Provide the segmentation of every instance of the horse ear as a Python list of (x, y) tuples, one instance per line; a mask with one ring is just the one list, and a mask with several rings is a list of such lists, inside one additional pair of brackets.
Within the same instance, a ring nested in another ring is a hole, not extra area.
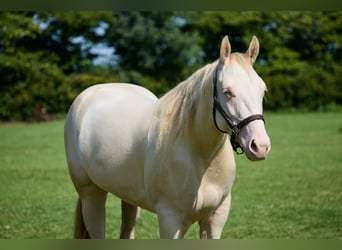
[(259, 53), (259, 42), (256, 36), (253, 36), (252, 41), (251, 41), (248, 49), (246, 53), (252, 64), (254, 63)]
[(228, 37), (229, 36), (225, 36), (222, 40), (221, 44), (220, 53), (220, 59), (223, 64), (229, 57), (231, 52), (231, 47)]

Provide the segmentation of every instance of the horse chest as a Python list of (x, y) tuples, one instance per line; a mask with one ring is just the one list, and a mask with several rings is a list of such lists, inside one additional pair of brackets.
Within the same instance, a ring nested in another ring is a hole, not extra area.
[[(195, 207), (196, 211), (201, 212), (206, 211), (211, 212), (217, 208), (222, 202), (229, 193), (233, 185), (235, 177), (235, 165), (234, 158), (227, 158), (227, 155), (223, 155), (212, 161), (210, 165), (206, 170), (202, 177), (200, 185), (198, 190), (197, 199), (195, 203)], [(222, 151), (225, 152), (225, 150)]]
[(231, 170), (226, 172), (225, 174), (218, 172), (216, 174), (210, 173), (204, 176), (203, 177), (201, 184), (198, 190), (197, 199), (195, 205), (195, 210), (202, 213), (206, 211), (211, 212), (217, 208), (222, 202), (231, 190), (234, 180), (235, 175), (235, 171)]
[(227, 195), (227, 192), (225, 192), (216, 186), (214, 185), (205, 185), (207, 186), (203, 187), (199, 190), (195, 204), (195, 214), (200, 217), (204, 215), (208, 214), (215, 210), (221, 203)]

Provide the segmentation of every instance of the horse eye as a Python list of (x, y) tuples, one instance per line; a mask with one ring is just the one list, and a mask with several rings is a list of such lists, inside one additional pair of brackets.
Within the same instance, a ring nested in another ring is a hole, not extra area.
[(231, 90), (229, 89), (225, 89), (224, 92), (225, 95), (230, 98), (232, 97), (236, 97), (235, 96)]

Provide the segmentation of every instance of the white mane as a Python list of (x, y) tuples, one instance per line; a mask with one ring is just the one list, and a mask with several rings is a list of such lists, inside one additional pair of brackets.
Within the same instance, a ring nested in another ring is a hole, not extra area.
[[(169, 143), (184, 131), (187, 130), (191, 130), (194, 124), (195, 115), (199, 112), (206, 112), (211, 115), (212, 106), (213, 84), (213, 75), (215, 70), (216, 62), (205, 66), (195, 72), (187, 79), (179, 84), (163, 96), (160, 100), (159, 106), (156, 113), (159, 123), (159, 142), (166, 140)], [(204, 100), (207, 104), (207, 110), (198, 110), (198, 105), (200, 100)]]

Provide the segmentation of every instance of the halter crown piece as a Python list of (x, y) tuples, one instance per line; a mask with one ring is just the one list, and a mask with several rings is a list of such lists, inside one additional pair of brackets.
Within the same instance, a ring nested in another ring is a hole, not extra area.
[(243, 154), (244, 152), (243, 148), (239, 142), (238, 140), (238, 136), (244, 126), (255, 120), (261, 120), (265, 122), (264, 118), (262, 114), (257, 114), (249, 116), (238, 123), (236, 124), (229, 116), (221, 105), (218, 100), (217, 93), (217, 83), (218, 79), (217, 76), (219, 65), (220, 64), (218, 61), (215, 72), (213, 82), (213, 117), (216, 128), (220, 131), (224, 133), (230, 133), (227, 131), (225, 131), (220, 128), (219, 127), (216, 120), (216, 111), (218, 111), (224, 119), (230, 128), (231, 129), (230, 136), (230, 140), (233, 150), (238, 154)]

